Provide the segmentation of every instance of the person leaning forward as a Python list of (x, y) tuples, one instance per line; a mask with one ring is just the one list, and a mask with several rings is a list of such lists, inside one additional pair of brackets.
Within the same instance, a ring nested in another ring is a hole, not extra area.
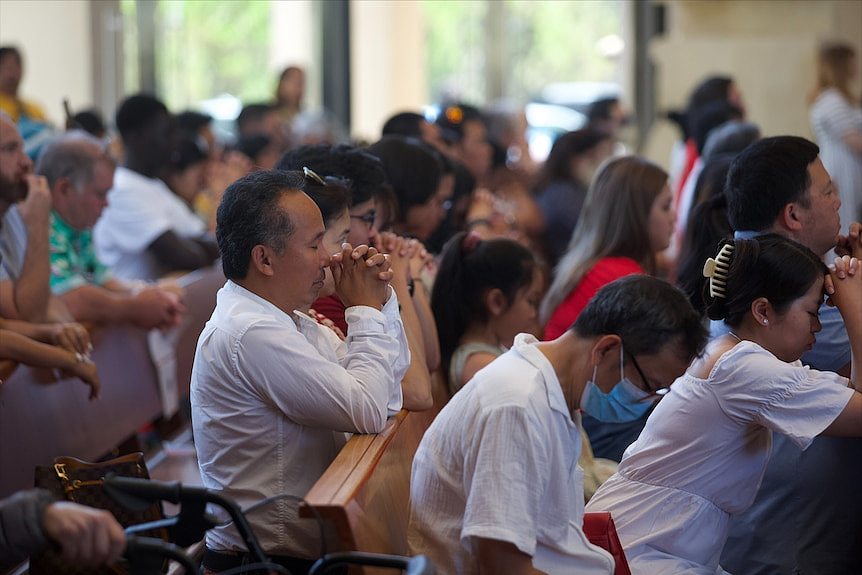
[[(329, 255), (321, 244), (325, 226), (316, 204), (301, 191), (304, 180), (300, 172), (259, 171), (239, 179), (226, 190), (218, 211), (216, 232), (227, 282), (217, 295), (217, 305), (198, 342), (191, 381), (192, 421), (203, 484), (236, 500), (243, 507), (281, 493), (302, 497), (332, 462), (350, 434), (381, 432), (388, 418), (401, 408), (400, 382), (410, 360), (396, 297), (388, 283), (392, 275), (387, 257), (371, 247), (343, 245), (341, 254)], [(281, 498), (248, 517), (266, 553), (277, 557), (295, 573), (306, 572), (320, 547), (317, 527), (312, 520), (298, 520), (295, 503)], [(348, 337), (345, 343), (329, 336), (328, 329), (296, 310), (308, 310), (322, 286), (327, 266), (333, 273), (337, 293), (347, 305)], [(232, 525), (217, 527), (208, 533), (204, 567), (219, 570), (243, 563), (245, 547)]]

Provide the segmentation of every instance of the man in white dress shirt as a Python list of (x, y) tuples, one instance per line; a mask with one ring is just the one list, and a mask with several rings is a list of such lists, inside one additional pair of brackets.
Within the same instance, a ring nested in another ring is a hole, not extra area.
[(584, 500), (582, 471), (578, 465), (581, 443), (579, 409), (599, 419), (636, 419), (656, 401), (660, 389), (668, 387), (703, 348), (707, 334), (684, 295), (664, 281), (636, 274), (613, 282), (600, 290), (570, 329), (554, 341), (540, 342), (528, 334), (519, 334), (512, 349), (478, 372), (448, 403), (425, 433), (414, 459), (411, 478), (409, 540), (411, 552), (426, 554), (442, 573), (455, 575), (497, 573), (510, 575), (557, 574), (608, 575), (614, 572), (614, 559), (604, 550), (589, 543), (583, 531)]
[[(301, 190), (305, 181), (299, 172), (260, 171), (241, 178), (227, 189), (218, 211), (216, 232), (227, 282), (218, 294), (216, 309), (199, 338), (191, 381), (192, 420), (201, 475), (206, 488), (219, 490), (245, 507), (270, 496), (286, 493), (302, 497), (332, 462), (350, 433), (377, 433), (401, 404), (400, 381), (410, 360), (396, 298), (388, 283), (392, 273), (386, 257), (373, 248), (344, 246), (343, 252), (332, 257), (322, 246), (324, 226), (319, 209)], [(316, 523), (297, 519), (296, 502), (280, 499), (248, 516), (264, 550), (294, 573), (305, 573), (319, 553), (320, 543)], [(338, 293), (347, 305), (348, 338), (345, 342), (298, 310), (308, 310), (323, 284), (326, 267), (332, 270)], [(250, 559), (233, 525), (209, 531), (204, 566), (217, 571), (242, 565)]]

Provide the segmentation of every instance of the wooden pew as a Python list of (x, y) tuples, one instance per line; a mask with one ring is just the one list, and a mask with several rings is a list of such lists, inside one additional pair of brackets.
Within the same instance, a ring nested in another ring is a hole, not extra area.
[(35, 465), (50, 465), (56, 455), (70, 455), (89, 460), (99, 458), (161, 413), (161, 404), (144, 331), (129, 327), (114, 327), (96, 331), (92, 334), (94, 345), (93, 358), (97, 364), (102, 384), (101, 399), (88, 401), (89, 388), (77, 379), (65, 379), (55, 382), (50, 371), (19, 366), (0, 388), (0, 499), (18, 490), (32, 487)]
[[(342, 550), (350, 550), (408, 555), (407, 533), (410, 475), (413, 457), (421, 439), (437, 411), (433, 409), (425, 412), (408, 412), (404, 410), (389, 420), (384, 430), (376, 435), (356, 435), (348, 442), (324, 474), (305, 496), (308, 506), (313, 507), (325, 519), (334, 525)], [(304, 517), (312, 517), (311, 510), (302, 506), (299, 513)], [(391, 573), (391, 571), (364, 569), (363, 574)]]
[(219, 263), (219, 265), (195, 271), (176, 278), (175, 282), (185, 289), (185, 304), (187, 308), (188, 315), (183, 325), (183, 329), (176, 346), (176, 363), (178, 387), (178, 392), (181, 399), (189, 396), (190, 377), (198, 338), (205, 324), (210, 318), (216, 303), (216, 293), (224, 284), (226, 280)]
[[(92, 356), (97, 365), (102, 385), (101, 398), (92, 402), (87, 399), (88, 388), (75, 378), (57, 381), (50, 370), (34, 369), (9, 362), (0, 362), (0, 377), (4, 382), (0, 387), (0, 498), (33, 485), (33, 474), (35, 465), (49, 465), (56, 456), (69, 455), (93, 461), (109, 452), (125, 439), (163, 413), (155, 369), (149, 351), (146, 332), (129, 326), (115, 326), (91, 331), (94, 348)], [(186, 289), (185, 298), (188, 314), (176, 345), (177, 392), (180, 400), (188, 396), (191, 371), (197, 339), (215, 304), (215, 294), (225, 281), (220, 268), (214, 267), (181, 276), (174, 280)]]

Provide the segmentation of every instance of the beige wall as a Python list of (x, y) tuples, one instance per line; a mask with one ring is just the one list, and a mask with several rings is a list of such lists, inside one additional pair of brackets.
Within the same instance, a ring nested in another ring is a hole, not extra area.
[(351, 96), (352, 136), (375, 142), (379, 138), (382, 125), (389, 116), (396, 112), (407, 110), (418, 111), (426, 102), (424, 35), (421, 5), (417, 2), (352, 0), (350, 4), (351, 24)]
[[(657, 67), (657, 103), (660, 111), (684, 106), (690, 90), (705, 76), (715, 73), (727, 74), (734, 77), (743, 93), (750, 119), (760, 125), (765, 135), (791, 134), (813, 137), (808, 121), (807, 98), (814, 82), (816, 48), (821, 41), (840, 39), (853, 43), (862, 55), (862, 0), (791, 1), (787, 0), (757, 1), (667, 1), (667, 35), (652, 42), (651, 55)], [(645, 154), (665, 166), (677, 131), (667, 122), (658, 122), (649, 137)]]
[(84, 0), (43, 0), (39, 1), (1, 0), (0, 5), (0, 44), (15, 44), (23, 52), (25, 68), (20, 94), (26, 98), (40, 104), (54, 123), (62, 123), (64, 118), (62, 103), (63, 98), (68, 97), (73, 109), (78, 110), (93, 105), (91, 49), (91, 30), (89, 2)]

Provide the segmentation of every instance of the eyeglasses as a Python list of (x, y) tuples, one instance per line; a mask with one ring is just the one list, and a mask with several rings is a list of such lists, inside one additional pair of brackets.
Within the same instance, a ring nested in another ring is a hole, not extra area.
[(372, 227), (375, 221), (376, 217), (376, 210), (372, 210), (362, 215), (350, 215), (350, 218), (359, 220), (364, 223), (370, 228)]
[(635, 358), (634, 355), (626, 351), (626, 355), (630, 358), (645, 387), (645, 391), (649, 392), (651, 395), (644, 399), (649, 399), (655, 396), (664, 396), (671, 390), (667, 387), (661, 387), (655, 388), (651, 387), (648, 379)]

